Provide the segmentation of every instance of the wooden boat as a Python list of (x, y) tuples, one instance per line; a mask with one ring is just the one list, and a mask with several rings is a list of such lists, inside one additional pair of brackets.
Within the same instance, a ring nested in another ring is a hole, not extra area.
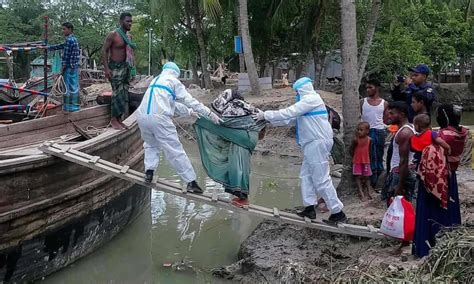
[(93, 251), (116, 235), (150, 205), (150, 191), (127, 182), (42, 153), (36, 148), (45, 141), (51, 140), (68, 145), (75, 149), (98, 156), (115, 163), (126, 165), (138, 170), (143, 170), (143, 149), (138, 127), (133, 114), (124, 121), (129, 126), (128, 130), (118, 131), (110, 128), (94, 138), (86, 139), (77, 132), (76, 128), (105, 128), (110, 121), (109, 105), (99, 105), (66, 115), (56, 115), (39, 119), (0, 126), (0, 282), (28, 282), (41, 278), (70, 264)]

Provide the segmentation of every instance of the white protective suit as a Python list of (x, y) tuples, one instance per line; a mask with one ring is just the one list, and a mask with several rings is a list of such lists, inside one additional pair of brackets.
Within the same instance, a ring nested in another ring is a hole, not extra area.
[(298, 143), (301, 147), (304, 155), (304, 158), (300, 173), (302, 198), (304, 206), (317, 205), (317, 196), (322, 197), (332, 214), (336, 214), (342, 211), (343, 205), (338, 198), (330, 176), (329, 158), (333, 143), (333, 133), (332, 128), (328, 120), (328, 114), (324, 103), (319, 94), (314, 91), (311, 78), (303, 77), (295, 82), (293, 87), (297, 92), (297, 102), (287, 108), (275, 111), (265, 111), (263, 115), (265, 119), (274, 125), (280, 126), (285, 125), (296, 124), (296, 128)]
[(196, 175), (190, 161), (185, 152), (178, 138), (176, 128), (172, 121), (172, 118), (176, 111), (179, 115), (190, 115), (192, 110), (202, 116), (210, 116), (211, 110), (195, 99), (186, 91), (185, 87), (178, 79), (180, 71), (177, 65), (173, 63), (166, 63), (161, 74), (152, 80), (147, 90), (137, 111), (137, 121), (141, 132), (141, 136), (144, 141), (145, 156), (144, 160), (145, 166), (145, 170), (156, 170), (158, 165), (161, 151), (163, 151), (166, 158), (179, 176), (187, 183), (196, 180)]

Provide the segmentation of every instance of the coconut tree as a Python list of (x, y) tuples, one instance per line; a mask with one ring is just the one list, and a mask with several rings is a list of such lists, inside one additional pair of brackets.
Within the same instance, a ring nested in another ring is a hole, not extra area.
[[(343, 95), (342, 100), (343, 106), (344, 128), (344, 143), (347, 150), (350, 147), (357, 123), (360, 117), (359, 96), (358, 90), (359, 82), (358, 63), (357, 51), (356, 12), (355, 0), (340, 0), (341, 22), (341, 40), (342, 46), (341, 50), (342, 56)], [(351, 174), (352, 157), (346, 151), (343, 176), (339, 188), (344, 189), (350, 187), (352, 179)]]
[(242, 34), (242, 41), (244, 53), (245, 61), (249, 78), (252, 91), (254, 95), (260, 95), (260, 88), (257, 71), (253, 55), (251, 44), (251, 40), (249, 30), (249, 20), (247, 6), (247, 0), (239, 0), (239, 7), (240, 27)]
[(197, 40), (204, 82), (205, 87), (209, 89), (213, 88), (209, 72), (207, 71), (208, 61), (208, 51), (205, 38), (204, 17), (207, 16), (212, 20), (216, 21), (222, 13), (222, 8), (218, 0), (150, 0), (151, 11), (161, 20), (163, 26), (168, 28), (168, 32), (172, 33), (175, 28), (180, 28), (184, 27), (195, 36)]

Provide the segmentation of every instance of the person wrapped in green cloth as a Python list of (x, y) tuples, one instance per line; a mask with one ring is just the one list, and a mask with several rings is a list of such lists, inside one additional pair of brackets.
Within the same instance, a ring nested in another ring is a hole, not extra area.
[(216, 98), (212, 103), (212, 107), (216, 112), (220, 114), (223, 120), (220, 125), (215, 125), (207, 119), (201, 118), (195, 122), (194, 127), (196, 132), (199, 149), (203, 166), (210, 178), (224, 186), (226, 192), (230, 193), (236, 196), (232, 201), (233, 206), (242, 207), (249, 204), (248, 199), (250, 185), (251, 155), (259, 139), (259, 134), (264, 128), (267, 123), (261, 122), (257, 123), (252, 119), (251, 115), (257, 113), (258, 109), (245, 102), (237, 92), (227, 89)]

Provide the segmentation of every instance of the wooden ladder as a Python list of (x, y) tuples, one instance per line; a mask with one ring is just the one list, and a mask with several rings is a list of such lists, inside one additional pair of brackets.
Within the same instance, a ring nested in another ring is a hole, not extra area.
[(212, 193), (196, 194), (188, 193), (185, 186), (183, 187), (178, 184), (172, 183), (163, 179), (159, 178), (154, 182), (150, 183), (144, 182), (144, 173), (131, 169), (128, 165), (121, 166), (102, 159), (98, 156), (92, 156), (83, 152), (72, 149), (70, 146), (47, 142), (38, 148), (43, 152), (106, 174), (137, 184), (196, 201), (238, 212), (286, 223), (312, 228), (329, 232), (369, 238), (381, 238), (386, 237), (378, 231), (380, 230), (370, 225), (364, 226), (341, 223), (333, 226), (318, 220), (312, 220), (308, 218), (303, 218), (297, 215), (281, 211), (277, 208), (269, 208), (251, 204), (242, 208), (238, 208), (230, 204), (229, 199), (220, 197), (216, 188)]

